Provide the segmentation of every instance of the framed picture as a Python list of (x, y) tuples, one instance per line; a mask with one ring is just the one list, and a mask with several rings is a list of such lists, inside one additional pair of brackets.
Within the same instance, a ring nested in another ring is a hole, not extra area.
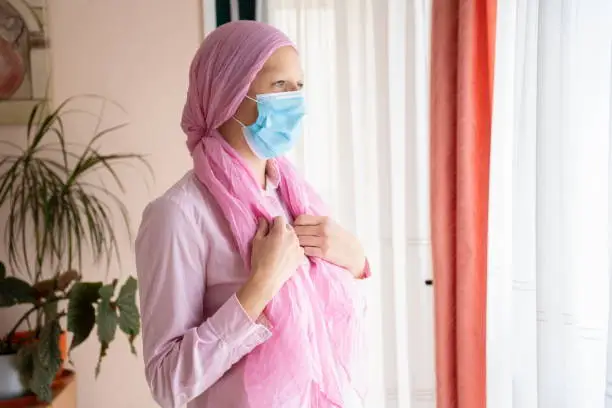
[(0, 0), (0, 125), (26, 125), (30, 114), (34, 105), (44, 99), (49, 97), (50, 68), (49, 51), (49, 43), (47, 33), (47, 25), (46, 0)]

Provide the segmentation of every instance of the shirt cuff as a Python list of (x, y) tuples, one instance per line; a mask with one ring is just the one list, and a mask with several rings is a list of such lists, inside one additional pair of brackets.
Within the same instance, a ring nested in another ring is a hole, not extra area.
[(209, 318), (207, 322), (215, 333), (218, 335), (219, 339), (238, 354), (239, 358), (270, 338), (272, 334), (270, 330), (264, 325), (253, 321), (241, 305), (235, 293), (220, 307), (214, 315)]

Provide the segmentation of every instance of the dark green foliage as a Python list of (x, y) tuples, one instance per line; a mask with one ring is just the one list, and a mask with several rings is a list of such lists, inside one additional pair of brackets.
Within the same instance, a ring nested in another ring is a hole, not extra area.
[[(0, 209), (6, 211), (5, 240), (7, 244), (8, 264), (0, 263), (0, 307), (27, 306), (27, 310), (17, 321), (9, 333), (0, 340), (0, 353), (16, 353), (23, 383), (43, 401), (49, 401), (52, 395), (50, 386), (62, 363), (59, 346), (60, 335), (64, 330), (72, 334), (71, 350), (84, 342), (96, 326), (101, 348), (96, 374), (100, 373), (100, 363), (115, 335), (117, 327), (127, 335), (131, 349), (135, 353), (133, 342), (140, 330), (140, 316), (136, 301), (137, 280), (129, 276), (117, 291), (117, 280), (110, 284), (83, 281), (80, 272), (83, 268), (83, 256), (92, 256), (95, 263), (102, 261), (109, 267), (113, 258), (120, 257), (114, 221), (118, 215), (131, 240), (127, 210), (121, 199), (102, 183), (94, 183), (96, 177), (105, 172), (121, 193), (126, 192), (116, 170), (117, 164), (136, 161), (151, 169), (141, 155), (128, 153), (103, 153), (96, 147), (103, 139), (124, 125), (99, 130), (100, 120), (89, 143), (77, 148), (67, 138), (63, 115), (76, 112), (66, 108), (74, 101), (71, 97), (52, 111), (44, 101), (33, 109), (27, 128), (26, 147), (3, 141), (0, 156)], [(16, 331), (30, 319), (34, 320), (31, 339), (20, 343), (15, 337)], [(61, 329), (65, 318), (65, 330)]]

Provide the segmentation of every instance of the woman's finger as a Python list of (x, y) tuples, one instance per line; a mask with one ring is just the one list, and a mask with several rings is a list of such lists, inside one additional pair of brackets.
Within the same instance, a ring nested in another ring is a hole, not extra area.
[(315, 236), (302, 236), (298, 235), (298, 238), (300, 246), (305, 247), (320, 247), (322, 246), (324, 242), (323, 238)]
[(268, 223), (266, 219), (262, 218), (260, 218), (258, 222), (258, 224), (255, 236), (257, 238), (262, 238), (266, 236), (268, 231)]
[(285, 228), (286, 223), (284, 218), (280, 216), (278, 216), (273, 219), (272, 224), (271, 231), (272, 231), (277, 234), (282, 234), (282, 232)]
[(323, 216), (315, 216), (306, 214), (302, 214), (295, 218), (294, 225), (302, 225), (300, 226), (310, 225), (312, 226), (317, 225), (323, 223), (327, 221), (327, 217)]
[(306, 246), (308, 247), (304, 247), (304, 253), (306, 256), (310, 256), (314, 257), (323, 258), (323, 252), (320, 248), (316, 247), (310, 247)]
[(323, 233), (323, 230), (320, 225), (310, 226), (312, 225), (295, 225), (294, 227), (295, 233), (299, 236), (323, 236), (322, 231)]

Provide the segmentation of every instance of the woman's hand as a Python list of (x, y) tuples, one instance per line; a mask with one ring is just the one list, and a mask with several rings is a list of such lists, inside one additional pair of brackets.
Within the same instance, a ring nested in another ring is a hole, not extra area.
[(265, 279), (270, 280), (272, 284), (280, 290), (282, 286), (295, 272), (297, 268), (304, 259), (304, 251), (300, 246), (298, 239), (295, 232), (291, 226), (287, 224), (281, 216), (274, 218), (270, 227), (264, 218), (260, 220), (256, 234), (252, 242), (251, 267), (254, 274), (258, 274)]
[(245, 310), (253, 319), (257, 319), (267, 304), (289, 278), (294, 274), (304, 258), (304, 251), (301, 247), (295, 232), (285, 221), (282, 217), (276, 217), (270, 225), (265, 219), (260, 219), (256, 233), (252, 242), (251, 265), (252, 276), (240, 290), (237, 295), (240, 302)]
[(307, 215), (299, 215), (294, 222), (294, 228), (300, 244), (304, 249), (304, 255), (318, 257), (330, 262), (348, 269), (354, 277), (359, 278), (362, 274), (364, 270), (366, 259), (362, 246), (354, 236), (327, 217)]

